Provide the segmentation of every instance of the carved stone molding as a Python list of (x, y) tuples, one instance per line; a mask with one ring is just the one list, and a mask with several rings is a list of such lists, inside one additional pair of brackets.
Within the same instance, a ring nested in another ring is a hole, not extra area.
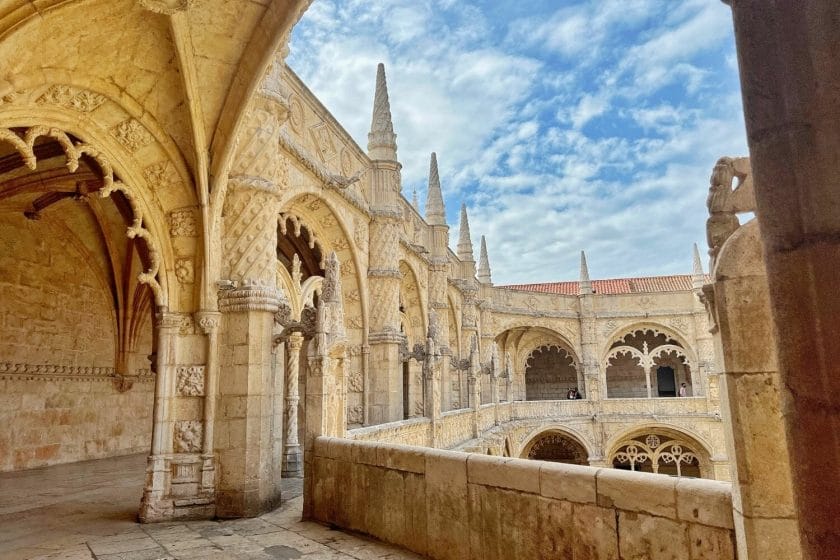
[[(118, 375), (112, 367), (77, 366), (44, 364), (31, 364), (4, 362), (0, 362), (0, 379), (41, 380), (106, 380), (113, 381)], [(125, 376), (119, 375), (119, 377), (134, 380), (141, 382), (154, 380), (154, 374), (148, 369), (142, 368), (135, 371), (135, 376)]]

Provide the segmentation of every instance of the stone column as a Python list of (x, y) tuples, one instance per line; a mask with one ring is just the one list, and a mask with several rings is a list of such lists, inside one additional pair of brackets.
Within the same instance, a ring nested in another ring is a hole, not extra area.
[(704, 291), (717, 321), (719, 353), (723, 360), (721, 411), (726, 421), (727, 450), (733, 469), (733, 502), (738, 558), (742, 560), (789, 559), (799, 558), (799, 530), (796, 520), (790, 477), (791, 471), (781, 409), (781, 384), (778, 372), (766, 276), (763, 267), (757, 221), (753, 220), (732, 235), (721, 250), (713, 274), (716, 281)]
[(213, 311), (204, 311), (197, 314), (198, 323), (206, 338), (206, 367), (204, 389), (203, 427), (202, 466), (201, 486), (203, 494), (215, 494), (215, 466), (214, 431), (216, 416), (216, 406), (219, 364), (218, 359), (218, 332), (221, 314)]
[(223, 211), (222, 270), (218, 306), (223, 315), (222, 343), (224, 347), (219, 384), (219, 402), (222, 413), (217, 417), (218, 433), (225, 434), (215, 445), (220, 465), (217, 486), (217, 517), (255, 516), (278, 505), (280, 498), (280, 458), (273, 452), (278, 435), (275, 407), (279, 405), (274, 373), (273, 338), (274, 316), (283, 298), (276, 285), (278, 215), (281, 193), (289, 186), (288, 161), (277, 150), (282, 125), (288, 117), (288, 97), (282, 74), (285, 65), (278, 59), (271, 66), (255, 94), (236, 141), (237, 150), (231, 165)]
[(284, 477), (299, 477), (301, 465), (301, 452), (298, 437), (299, 389), (300, 359), (304, 338), (300, 333), (294, 332), (288, 335), (286, 342), (287, 361), (285, 381), (285, 419), (284, 423), (285, 435), (284, 441), (282, 471)]
[(399, 420), (403, 418), (403, 378), (399, 350), (401, 340), (399, 310), (399, 296), (401, 280), (398, 263), (398, 242), (399, 236), (397, 214), (379, 210), (370, 224), (370, 267), (368, 271), (368, 283), (371, 294), (370, 301), (370, 332), (368, 340), (370, 346), (371, 390), (370, 423), (375, 424)]
[(840, 445), (840, 301), (837, 288), (840, 265), (840, 56), (840, 35), (838, 31), (840, 4), (834, 0), (769, 3), (757, 0), (734, 0), (732, 4), (746, 122), (761, 235), (764, 246), (772, 316), (783, 344), (777, 343), (784, 416), (793, 469), (793, 488), (805, 558), (828, 558), (840, 551), (840, 498), (840, 476), (836, 476)]
[(652, 391), (651, 376), (653, 368), (657, 366), (653, 365), (646, 364), (648, 365), (644, 365), (646, 379), (646, 385), (647, 397), (648, 399), (652, 398)]
[(596, 323), (594, 308), (594, 295), (589, 293), (580, 295), (580, 334), (581, 354), (579, 367), (583, 375), (584, 383), (585, 398), (589, 400), (598, 400), (606, 397), (606, 384), (602, 392), (600, 380), (601, 376), (598, 354), (598, 345)]
[(182, 318), (180, 314), (168, 312), (165, 308), (159, 310), (156, 315), (157, 340), (156, 349), (156, 372), (151, 453), (147, 460), (146, 476), (139, 517), (142, 522), (159, 521), (170, 517), (172, 513), (172, 504), (167, 495), (168, 480), (170, 475), (167, 458), (172, 452), (172, 441), (174, 424), (171, 411), (175, 385), (175, 344)]

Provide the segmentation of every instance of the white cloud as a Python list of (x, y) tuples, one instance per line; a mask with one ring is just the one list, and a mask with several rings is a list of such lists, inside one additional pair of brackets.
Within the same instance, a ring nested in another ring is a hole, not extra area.
[(553, 281), (577, 277), (579, 250), (585, 249), (594, 278), (690, 272), (692, 242), (703, 242), (706, 192), (710, 170), (718, 156), (746, 152), (728, 7), (705, 0), (591, 0), (572, 2), (537, 13), (538, 5), (420, 0), (325, 0), (314, 3), (294, 32), (290, 64), (364, 148), (369, 127), (376, 62), (385, 61), (406, 197), (416, 186), (423, 207), (429, 152), (437, 151), (453, 241), (457, 240), (458, 210), (461, 200), (467, 201), (474, 240), (486, 233), (495, 283)]

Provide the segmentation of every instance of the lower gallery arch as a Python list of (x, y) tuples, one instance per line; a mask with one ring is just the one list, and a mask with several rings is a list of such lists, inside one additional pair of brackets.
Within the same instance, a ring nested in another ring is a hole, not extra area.
[(523, 458), (581, 465), (588, 465), (588, 454), (586, 448), (579, 439), (567, 432), (557, 429), (549, 429), (532, 437), (524, 447), (520, 456)]
[[(119, 178), (94, 149), (72, 135), (44, 127), (24, 129), (0, 129), (0, 278), (0, 321), (4, 331), (0, 341), (0, 379), (4, 380), (6, 403), (0, 410), (0, 420), (7, 429), (0, 431), (0, 470), (6, 471), (148, 451), (151, 438), (154, 383), (155, 330), (153, 316), (159, 288), (156, 278), (159, 257), (130, 198), (122, 192)], [(109, 198), (99, 194), (111, 190)]]
[(611, 447), (608, 457), (611, 466), (618, 469), (671, 475), (672, 476), (700, 478), (713, 478), (713, 470), (711, 466), (710, 455), (706, 448), (695, 438), (679, 430), (671, 428), (654, 426), (647, 428), (637, 429), (617, 439)]

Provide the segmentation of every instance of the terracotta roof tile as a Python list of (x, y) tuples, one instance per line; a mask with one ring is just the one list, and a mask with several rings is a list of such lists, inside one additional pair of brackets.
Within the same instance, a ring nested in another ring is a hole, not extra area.
[[(683, 291), (692, 290), (692, 275), (670, 275), (668, 276), (661, 276), (592, 280), (592, 286), (595, 293), (612, 295), (619, 294), (648, 293)], [(579, 281), (566, 281), (564, 282), (507, 285), (498, 287), (515, 290), (567, 295), (579, 295)]]

